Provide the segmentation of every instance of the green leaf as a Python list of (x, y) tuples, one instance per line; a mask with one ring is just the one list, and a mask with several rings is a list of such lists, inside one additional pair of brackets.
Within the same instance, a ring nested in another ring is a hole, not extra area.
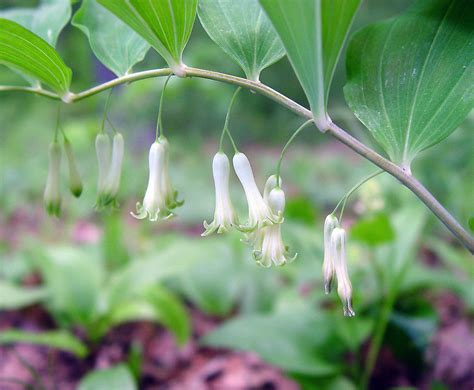
[(468, 225), (470, 230), (473, 232), (474, 232), (474, 217), (470, 217), (468, 221)]
[(0, 332), (0, 345), (8, 345), (18, 343), (23, 343), (48, 346), (49, 347), (67, 351), (72, 353), (80, 358), (85, 357), (88, 353), (87, 347), (78, 339), (70, 333), (62, 330), (58, 331), (52, 331), (37, 333), (33, 333), (16, 330), (8, 330)]
[(175, 73), (179, 75), (182, 71), (183, 64), (182, 59), (182, 54), (191, 33), (196, 15), (197, 5), (197, 0), (98, 0), (98, 2), (127, 24), (138, 33), (153, 46), (156, 51), (164, 58)]
[(169, 291), (162, 287), (158, 286), (153, 286), (142, 293), (135, 296), (132, 299), (118, 303), (112, 310), (109, 318), (104, 328), (101, 333), (105, 333), (112, 326), (131, 321), (145, 320), (157, 322), (162, 324), (173, 332), (179, 344), (183, 344), (188, 340), (190, 333), (190, 328), (189, 319), (186, 310), (177, 297)]
[(64, 325), (81, 325), (88, 326), (96, 317), (100, 309), (100, 296), (104, 279), (104, 266), (95, 250), (70, 247), (54, 247), (35, 254), (34, 260), (39, 270), (50, 295), (48, 302), (51, 311), (65, 321)]
[(351, 239), (364, 243), (370, 246), (374, 246), (386, 243), (394, 240), (395, 234), (387, 215), (383, 213), (380, 213), (360, 220), (351, 227), (350, 234)]
[(189, 339), (190, 333), (190, 322), (185, 308), (177, 297), (165, 288), (158, 286), (154, 286), (146, 292), (145, 296), (148, 301), (153, 307), (160, 321), (169, 329), (174, 333), (179, 344), (182, 345)]
[(8, 310), (21, 308), (43, 301), (48, 295), (48, 290), (42, 287), (33, 287), (29, 288), (17, 286), (8, 282), (0, 280), (0, 310)]
[(354, 16), (362, 0), (292, 0), (260, 0), (261, 4), (269, 16), (283, 43), (292, 66), (306, 94), (317, 125), (323, 131), (327, 125), (326, 110), (328, 96), (336, 64)]
[(331, 329), (327, 325), (327, 319), (320, 314), (316, 315), (307, 311), (288, 313), (273, 315), (261, 315), (245, 316), (231, 320), (205, 336), (202, 340), (205, 345), (211, 346), (253, 351), (260, 355), (262, 359), (283, 369), (290, 372), (318, 376), (330, 375), (339, 369), (336, 365), (324, 360), (321, 353), (326, 342), (330, 344), (329, 336)]
[(84, 32), (88, 38), (92, 49), (97, 58), (108, 68), (114, 72), (117, 76), (123, 76), (130, 72), (133, 66), (138, 62), (142, 61), (150, 47), (148, 43), (123, 22), (101, 6), (94, 0), (83, 0), (82, 6), (76, 13), (71, 23)]
[(55, 49), (42, 39), (15, 22), (5, 19), (0, 19), (0, 63), (20, 71), (48, 85), (66, 100), (71, 80), (72, 72), (65, 64)]
[(126, 390), (137, 390), (137, 387), (130, 371), (126, 365), (122, 364), (106, 369), (92, 371), (85, 375), (81, 380), (78, 386), (78, 390), (96, 390), (103, 389)]
[(69, 0), (41, 0), (39, 6), (35, 8), (11, 8), (0, 12), (0, 18), (11, 20), (23, 26), (43, 39), (52, 46), (55, 47), (59, 35), (71, 17), (71, 6)]
[(446, 137), (462, 122), (474, 105), (474, 69), (473, 65), (474, 51), (474, 35), (472, 31), (472, 21), (474, 17), (474, 9), (470, 0), (435, 0), (431, 1), (419, 1), (405, 13), (396, 18), (369, 26), (357, 33), (350, 42), (347, 57), (348, 82), (344, 89), (347, 102), (356, 115), (365, 125), (394, 162), (409, 170), (411, 162), (419, 152), (439, 142)]
[(262, 70), (279, 60), (285, 55), (285, 51), (280, 40), (273, 27), (257, 0), (199, 0), (199, 18), (204, 28), (213, 41), (223, 49), (244, 71), (248, 79), (257, 81)]

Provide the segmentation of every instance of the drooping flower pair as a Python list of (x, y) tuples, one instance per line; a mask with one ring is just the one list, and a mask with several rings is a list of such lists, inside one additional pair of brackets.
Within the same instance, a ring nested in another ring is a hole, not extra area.
[[(61, 210), (60, 174), (61, 157), (62, 153), (60, 144), (56, 139), (49, 145), (49, 166), (47, 180), (44, 193), (44, 204), (48, 214), (59, 217)], [(67, 158), (69, 178), (69, 188), (74, 197), (78, 197), (82, 194), (83, 186), (74, 156), (71, 144), (63, 132), (64, 140), (64, 146)]]
[(172, 210), (182, 205), (185, 202), (177, 200), (178, 194), (173, 188), (169, 174), (169, 143), (164, 136), (160, 136), (151, 146), (149, 154), (149, 177), (147, 189), (144, 198), (143, 203), (137, 202), (136, 207), (136, 213), (131, 212), (131, 215), (138, 219), (142, 219), (147, 218), (151, 221), (156, 221), (159, 219), (168, 219), (174, 215)]
[(324, 230), (324, 259), (323, 264), (324, 286), (326, 294), (330, 293), (333, 279), (335, 274), (337, 281), (337, 292), (343, 304), (344, 315), (349, 317), (356, 316), (352, 306), (352, 287), (347, 268), (346, 242), (347, 238), (346, 231), (339, 226), (339, 221), (332, 213), (325, 219)]
[[(277, 265), (282, 265), (295, 259), (289, 257), (287, 247), (283, 244), (280, 225), (283, 220), (283, 215), (285, 204), (284, 192), (276, 184), (276, 179), (273, 175), (267, 182), (263, 198), (257, 186), (249, 160), (243, 153), (237, 152), (233, 158), (233, 167), (243, 187), (247, 200), (249, 215), (247, 223), (239, 224), (238, 219), (230, 198), (229, 185), (230, 165), (227, 156), (222, 152), (218, 152), (213, 158), (213, 174), (216, 194), (214, 220), (210, 223), (204, 222), (205, 232), (201, 235), (206, 236), (214, 232), (223, 233), (234, 227), (245, 234), (244, 242), (254, 247), (253, 256), (258, 264), (267, 267), (271, 266), (272, 262)], [(271, 189), (267, 183), (274, 183)]]
[(114, 206), (118, 206), (117, 198), (121, 177), (122, 166), (124, 151), (124, 141), (123, 136), (119, 133), (114, 134), (112, 146), (111, 145), (110, 137), (105, 133), (99, 133), (96, 137), (95, 144), (98, 163), (98, 192), (96, 206), (99, 209), (110, 204)]

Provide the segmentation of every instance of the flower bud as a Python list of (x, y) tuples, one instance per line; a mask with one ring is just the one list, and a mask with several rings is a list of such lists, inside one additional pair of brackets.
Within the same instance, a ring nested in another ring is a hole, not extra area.
[(352, 306), (352, 288), (347, 269), (346, 246), (346, 233), (344, 229), (336, 227), (331, 234), (331, 255), (333, 259), (335, 271), (337, 279), (338, 289), (337, 287), (338, 294), (343, 304), (344, 315), (350, 317), (356, 316)]
[(79, 197), (82, 193), (83, 187), (80, 175), (78, 171), (71, 144), (67, 139), (64, 139), (64, 148), (66, 153), (69, 171), (69, 187), (71, 192), (75, 197)]
[(53, 141), (49, 147), (49, 169), (44, 195), (44, 204), (48, 214), (59, 217), (61, 209), (60, 180), (60, 174), (61, 152), (60, 144), (56, 141)]
[[(263, 198), (265, 202), (268, 202), (268, 197), (270, 193), (270, 191), (276, 187), (277, 185), (277, 175), (271, 175), (267, 180), (264, 189)], [(282, 181), (280, 177), (280, 188), (282, 185)]]
[(122, 166), (123, 157), (124, 153), (124, 141), (123, 137), (120, 133), (116, 133), (113, 138), (112, 157), (110, 166), (109, 171), (106, 178), (103, 197), (103, 204), (105, 205), (109, 204), (113, 202), (116, 203), (116, 198), (120, 185)]
[(337, 218), (333, 214), (329, 214), (326, 218), (324, 225), (324, 258), (323, 265), (324, 285), (325, 293), (329, 294), (331, 290), (331, 286), (334, 275), (334, 266), (333, 259), (331, 255), (331, 235), (333, 231), (339, 224)]

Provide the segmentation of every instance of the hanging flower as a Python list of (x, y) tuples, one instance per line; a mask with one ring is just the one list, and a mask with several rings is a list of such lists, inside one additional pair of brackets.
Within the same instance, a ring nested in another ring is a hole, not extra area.
[(177, 200), (178, 195), (178, 191), (174, 190), (171, 181), (169, 174), (169, 161), (170, 147), (167, 138), (161, 135), (157, 141), (163, 146), (164, 150), (164, 165), (161, 184), (163, 191), (165, 199), (166, 207), (171, 210), (175, 208), (183, 205), (184, 201)]
[(95, 141), (95, 145), (98, 164), (98, 171), (97, 194), (97, 198), (96, 207), (99, 208), (102, 206), (102, 201), (104, 194), (106, 183), (107, 176), (109, 172), (110, 160), (111, 148), (111, 144), (110, 139), (108, 135), (104, 133), (99, 133), (96, 137)]
[(347, 269), (346, 246), (346, 234), (345, 230), (337, 226), (332, 232), (331, 237), (331, 256), (333, 260), (337, 281), (337, 288), (338, 294), (343, 304), (344, 315), (350, 317), (356, 316), (352, 306), (352, 288)]
[(262, 197), (255, 182), (255, 181), (250, 163), (248, 159), (244, 154), (239, 152), (234, 155), (233, 160), (234, 169), (244, 189), (247, 200), (249, 211), (249, 218), (247, 224), (239, 226), (239, 229), (244, 232), (252, 232), (265, 226), (267, 226), (281, 222), (281, 219), (272, 213)]
[(82, 194), (83, 188), (82, 182), (79, 174), (73, 152), (72, 147), (68, 139), (64, 138), (64, 148), (66, 153), (69, 171), (69, 187), (71, 192), (75, 197), (79, 197)]
[(148, 217), (150, 221), (155, 221), (159, 219), (165, 219), (169, 218), (173, 215), (166, 205), (165, 195), (162, 187), (163, 179), (163, 174), (165, 167), (165, 148), (160, 142), (155, 141), (150, 148), (149, 157), (149, 179), (147, 188), (142, 205), (137, 201), (136, 208), (136, 214), (131, 211), (131, 215), (138, 219), (143, 219)]
[[(260, 228), (262, 229), (257, 229), (253, 232), (247, 233), (244, 234), (244, 238), (240, 241), (249, 246), (254, 248), (254, 250), (261, 250), (264, 235), (263, 230), (264, 232), (265, 227)], [(264, 202), (268, 205), (268, 198), (270, 193), (277, 185), (277, 175), (271, 175), (267, 180), (264, 189), (263, 196)], [(280, 187), (282, 182), (280, 177)]]
[(338, 225), (338, 220), (332, 213), (326, 217), (324, 225), (324, 258), (323, 265), (324, 285), (325, 293), (329, 294), (331, 290), (332, 281), (334, 276), (334, 268), (333, 259), (331, 255), (331, 235), (333, 231)]
[(234, 226), (238, 225), (238, 219), (232, 204), (229, 191), (229, 178), (230, 166), (228, 157), (223, 152), (217, 152), (213, 159), (213, 174), (215, 189), (215, 208), (214, 219), (209, 225), (205, 220), (203, 225), (206, 230), (202, 234), (203, 237), (217, 231), (218, 234), (227, 232)]
[[(298, 254), (289, 255), (288, 248), (283, 242), (281, 234), (281, 223), (276, 223), (262, 229), (263, 238), (261, 246), (261, 250), (257, 249), (253, 251), (253, 256), (258, 265), (265, 267), (270, 267), (272, 263), (279, 266), (289, 263), (295, 260)], [(270, 191), (268, 198), (268, 205), (272, 213), (281, 217), (283, 214), (285, 206), (285, 196), (283, 190), (278, 187)]]
[(120, 184), (123, 158), (124, 152), (124, 141), (123, 137), (120, 133), (116, 133), (113, 138), (113, 142), (111, 163), (109, 169), (105, 182), (103, 193), (103, 197), (102, 204), (107, 205), (111, 203), (117, 205), (116, 199), (118, 192)]
[(49, 145), (49, 168), (46, 185), (44, 193), (44, 204), (46, 209), (49, 214), (59, 217), (61, 209), (60, 180), (60, 174), (61, 152), (60, 144), (55, 140)]

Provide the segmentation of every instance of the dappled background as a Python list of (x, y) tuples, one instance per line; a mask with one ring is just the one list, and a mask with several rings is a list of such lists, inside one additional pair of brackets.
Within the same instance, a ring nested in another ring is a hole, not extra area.
[[(173, 220), (162, 223), (135, 220), (129, 214), (144, 194), (148, 176), (147, 153), (153, 141), (159, 97), (165, 79), (150, 79), (115, 88), (110, 101), (109, 118), (126, 140), (119, 210), (94, 212), (97, 175), (94, 140), (100, 126), (106, 93), (62, 108), (62, 126), (73, 145), (84, 184), (84, 194), (77, 200), (68, 195), (64, 168), (63, 213), (60, 219), (49, 218), (41, 206), (48, 165), (48, 146), (54, 134), (57, 102), (23, 93), (0, 93), (0, 259), (0, 389), (19, 389), (16, 383), (36, 383), (50, 389), (71, 389), (92, 370), (111, 368), (109, 379), (133, 377), (142, 389), (350, 389), (369, 378), (372, 389), (403, 387), (447, 389), (473, 389), (474, 337), (472, 330), (474, 303), (472, 258), (414, 196), (386, 173), (369, 182), (354, 195), (346, 211), (345, 226), (349, 231), (349, 269), (354, 291), (355, 318), (344, 318), (337, 295), (324, 296), (322, 278), (322, 225), (326, 216), (351, 186), (376, 168), (328, 136), (306, 129), (288, 153), (281, 170), (288, 203), (282, 232), (291, 249), (299, 254), (297, 261), (282, 268), (262, 269), (253, 262), (250, 249), (242, 245), (238, 234), (200, 239), (203, 219), (212, 220), (214, 199), (211, 165), (233, 87), (206, 79), (170, 79), (162, 119), (172, 149), (171, 168), (173, 182), (185, 202)], [(473, 115), (445, 141), (426, 152), (413, 166), (414, 173), (464, 225), (473, 214), (472, 204), (474, 165), (472, 128), (474, 121)], [(235, 105), (229, 126), (241, 150), (249, 156), (261, 188), (269, 175), (274, 173), (280, 150), (301, 119), (264, 97), (242, 90)], [(68, 26), (59, 39), (58, 50), (73, 71), (72, 91), (80, 91), (114, 77), (92, 55), (86, 38), (79, 30)], [(208, 38), (197, 21), (183, 60), (189, 65), (240, 75), (242, 71)], [(343, 99), (344, 69), (342, 60), (333, 83), (330, 111), (333, 120), (365, 142), (377, 147), (348, 109)], [(286, 58), (264, 71), (260, 80), (307, 106), (304, 95)], [(353, 28), (396, 14), (411, 2), (407, 0), (387, 2), (366, 0)], [(59, 349), (31, 344), (49, 340), (29, 339), (15, 331), (56, 332), (48, 344), (56, 344)], [(242, 216), (246, 213), (244, 194), (235, 176), (231, 176), (233, 201)], [(151, 50), (135, 70), (165, 67), (164, 61)], [(24, 83), (18, 75), (1, 66), (0, 84)], [(34, 1), (2, 1), (0, 7), (36, 5)], [(382, 343), (376, 357), (371, 345)]]

